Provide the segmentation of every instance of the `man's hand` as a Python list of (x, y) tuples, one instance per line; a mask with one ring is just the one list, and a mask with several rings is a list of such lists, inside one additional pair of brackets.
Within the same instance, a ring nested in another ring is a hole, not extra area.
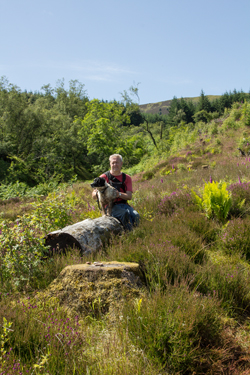
[(119, 195), (119, 191), (117, 191), (117, 198), (120, 198), (124, 200), (131, 200), (132, 198), (132, 193), (131, 191), (127, 191), (126, 193), (121, 192), (121, 195)]
[(92, 192), (92, 197), (93, 199), (97, 199), (97, 189), (94, 189)]

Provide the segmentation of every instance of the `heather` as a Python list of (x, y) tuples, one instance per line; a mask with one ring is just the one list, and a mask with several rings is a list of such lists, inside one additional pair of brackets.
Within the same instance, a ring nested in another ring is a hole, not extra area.
[[(249, 197), (250, 165), (249, 158), (240, 156), (238, 147), (247, 153), (249, 134), (249, 103), (239, 103), (216, 118), (208, 119), (207, 114), (200, 113), (194, 126), (182, 124), (171, 132), (171, 146), (167, 153), (155, 151), (154, 157), (142, 158), (141, 165), (147, 166), (145, 173), (140, 169), (132, 176), (134, 189), (132, 204), (141, 215), (141, 224), (131, 232), (113, 238), (100, 251), (83, 257), (77, 249), (70, 249), (63, 255), (54, 250), (52, 255), (43, 243), (45, 234), (74, 222), (100, 216), (96, 202), (91, 200), (91, 189), (89, 183), (73, 181), (67, 185), (57, 184), (55, 190), (37, 194), (21, 194), (16, 197), (5, 195), (0, 202), (1, 211), (0, 302), (0, 374), (136, 374), (249, 374), (250, 307), (249, 224)], [(47, 299), (45, 290), (66, 265), (79, 264), (89, 261), (114, 261), (138, 262), (144, 276), (144, 286), (140, 297), (126, 300), (112, 318), (107, 316), (102, 299), (93, 301), (83, 313), (77, 315), (68, 305), (66, 310), (56, 296)]]

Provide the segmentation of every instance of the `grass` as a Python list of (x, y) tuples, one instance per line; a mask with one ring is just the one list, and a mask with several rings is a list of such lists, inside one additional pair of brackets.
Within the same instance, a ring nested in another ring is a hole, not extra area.
[[(250, 277), (248, 229), (249, 225), (249, 199), (250, 163), (249, 158), (239, 158), (237, 147), (246, 139), (250, 138), (250, 130), (244, 122), (241, 112), (234, 110), (217, 123), (216, 133), (212, 123), (204, 126), (203, 133), (187, 146), (185, 140), (180, 141), (178, 153), (169, 153), (168, 157), (151, 164), (149, 178), (143, 178), (143, 172), (132, 176), (134, 191), (132, 204), (142, 216), (140, 226), (129, 232), (111, 240), (105, 249), (82, 258), (76, 249), (69, 249), (66, 255), (57, 255), (48, 259), (41, 258), (41, 253), (31, 258), (33, 271), (28, 278), (22, 279), (23, 272), (31, 269), (20, 267), (21, 261), (16, 249), (25, 257), (30, 251), (25, 244), (28, 237), (32, 247), (47, 232), (68, 223), (100, 216), (96, 203), (91, 200), (91, 189), (88, 183), (75, 183), (62, 193), (58, 192), (40, 199), (22, 198), (1, 201), (2, 217), (6, 221), (1, 223), (1, 234), (0, 323), (5, 318), (11, 325), (5, 336), (1, 330), (0, 374), (114, 374), (245, 374), (249, 374), (250, 336)], [(66, 265), (95, 261), (121, 261), (138, 262), (145, 276), (145, 287), (140, 298), (127, 300), (120, 308), (115, 319), (110, 320), (106, 314), (95, 310), (76, 315), (69, 308), (65, 310), (56, 298), (45, 298), (45, 290)], [(215, 215), (209, 219), (193, 200), (192, 189), (199, 195), (210, 180), (225, 182), (233, 200), (225, 222)], [(204, 145), (200, 143), (199, 137), (206, 140)], [(3, 237), (4, 224), (7, 228)], [(26, 227), (19, 227), (23, 221)]]

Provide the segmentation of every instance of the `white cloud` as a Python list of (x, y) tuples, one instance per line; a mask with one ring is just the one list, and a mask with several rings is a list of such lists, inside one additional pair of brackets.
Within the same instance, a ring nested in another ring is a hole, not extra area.
[(40, 74), (44, 70), (56, 71), (63, 76), (65, 72), (70, 72), (72, 76), (80, 74), (82, 78), (92, 81), (116, 81), (122, 77), (127, 76), (133, 76), (139, 74), (124, 66), (120, 66), (114, 63), (101, 62), (101, 61), (84, 60), (75, 62), (73, 61), (59, 61), (29, 62), (24, 62), (16, 64), (0, 65), (0, 70), (6, 71), (6, 67), (9, 71), (14, 69), (17, 70), (39, 70)]

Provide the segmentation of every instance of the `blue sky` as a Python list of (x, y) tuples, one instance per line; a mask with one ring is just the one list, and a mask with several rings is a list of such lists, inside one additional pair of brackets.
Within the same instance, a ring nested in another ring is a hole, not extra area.
[(248, 92), (250, 88), (250, 0), (153, 0), (128, 0), (124, 1), (114, 0), (0, 0), (0, 76), (6, 76), (10, 82), (24, 90), (33, 91), (40, 91), (42, 86), (49, 83), (55, 88), (58, 80), (64, 78), (66, 89), (68, 81), (76, 79), (85, 84), (85, 88), (90, 99), (121, 100), (120, 93), (139, 83), (140, 104), (150, 103), (167, 100), (175, 97), (190, 97), (199, 96), (202, 88), (207, 95), (219, 95), (228, 91), (241, 90)]

